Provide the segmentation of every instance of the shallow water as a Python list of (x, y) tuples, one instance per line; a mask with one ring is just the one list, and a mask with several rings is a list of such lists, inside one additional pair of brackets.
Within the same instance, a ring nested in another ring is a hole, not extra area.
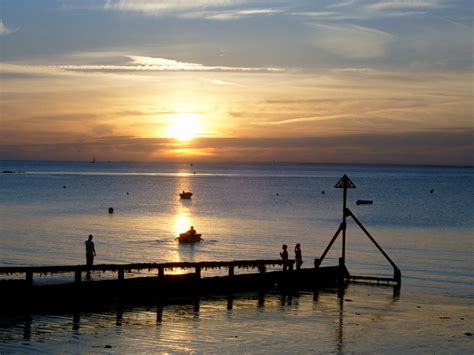
[[(464, 333), (474, 333), (472, 311), (474, 292), (472, 233), (473, 219), (474, 172), (472, 168), (337, 166), (169, 166), (134, 164), (2, 162), (0, 171), (11, 170), (22, 173), (0, 174), (0, 265), (34, 265), (79, 264), (84, 262), (84, 242), (88, 234), (94, 234), (97, 252), (96, 263), (190, 261), (277, 258), (282, 243), (289, 244), (291, 257), (294, 243), (301, 242), (305, 267), (311, 266), (315, 257), (319, 257), (341, 221), (342, 191), (333, 187), (345, 172), (358, 188), (348, 191), (348, 206), (402, 270), (401, 294), (393, 296), (393, 288), (351, 284), (342, 298), (329, 289), (318, 294), (302, 293), (291, 298), (268, 294), (263, 297), (252, 294), (236, 297), (229, 311), (227, 299), (201, 299), (199, 305), (131, 306), (122, 310), (107, 309), (69, 314), (33, 314), (0, 320), (0, 351), (111, 352), (299, 352), (473, 352), (472, 337)], [(392, 269), (355, 224), (349, 220), (347, 234), (347, 263), (350, 272), (359, 275), (391, 275)], [(202, 232), (205, 241), (197, 245), (177, 245), (174, 238), (191, 225)], [(341, 249), (339, 240), (323, 264), (336, 264)], [(187, 189), (194, 193), (192, 201), (181, 201), (177, 193)], [(38, 278), (35, 283), (65, 282), (68, 275), (58, 279)], [(374, 205), (356, 206), (356, 199), (373, 199)], [(94, 274), (96, 279), (116, 276)], [(114, 215), (107, 214), (108, 207), (114, 207)]]
[(473, 319), (470, 304), (461, 302), (447, 303), (443, 297), (420, 298), (403, 292), (400, 296), (394, 296), (392, 288), (357, 285), (350, 285), (341, 298), (335, 291), (324, 290), (316, 294), (306, 293), (290, 296), (271, 294), (245, 294), (231, 300), (222, 298), (204, 299), (191, 304), (161, 306), (157, 305), (138, 306), (68, 314), (33, 314), (2, 321), (0, 351), (61, 352), (174, 352), (267, 353), (362, 352), (416, 353), (423, 352), (450, 353), (472, 353), (473, 340), (465, 332), (472, 332)]

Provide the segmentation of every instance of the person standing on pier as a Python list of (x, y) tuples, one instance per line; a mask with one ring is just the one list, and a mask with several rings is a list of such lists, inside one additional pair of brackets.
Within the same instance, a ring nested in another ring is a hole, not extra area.
[(283, 263), (283, 271), (287, 271), (288, 267), (288, 255), (287, 246), (288, 245), (284, 244), (282, 246), (282, 252), (280, 252), (280, 255), (282, 259)]
[(302, 256), (301, 248), (300, 243), (297, 243), (295, 247), (295, 258), (296, 270), (300, 270), (302, 263), (303, 263)]
[[(89, 235), (88, 239), (85, 243), (86, 251), (86, 265), (89, 267), (93, 265), (94, 258), (96, 255), (95, 246), (93, 240), (92, 242), (93, 236), (94, 235)], [(89, 268), (87, 272), (86, 278), (90, 279), (91, 277), (91, 273)]]

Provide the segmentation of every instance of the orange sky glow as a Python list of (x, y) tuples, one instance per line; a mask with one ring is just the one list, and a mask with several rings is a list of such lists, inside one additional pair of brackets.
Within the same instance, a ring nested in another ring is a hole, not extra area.
[[(202, 162), (314, 162), (473, 165), (473, 79), (468, 62), (472, 26), (460, 18), (451, 24), (425, 14), (426, 7), (438, 12), (440, 2), (412, 3), (399, 2), (392, 7), (376, 1), (353, 4), (341, 2), (340, 6), (322, 2), (319, 16), (313, 11), (302, 12), (270, 2), (257, 12), (248, 1), (220, 3), (208, 1), (190, 6), (171, 1), (164, 7), (153, 1), (145, 9), (143, 1), (122, 0), (81, 8), (83, 2), (65, 2), (71, 5), (53, 9), (58, 15), (49, 28), (41, 28), (45, 41), (38, 43), (33, 14), (7, 3), (1, 19), (0, 36), (2, 47), (0, 106), (1, 110), (0, 159), (57, 160), (87, 161), (93, 156), (102, 161), (180, 162), (196, 159)], [(79, 36), (75, 16), (90, 20), (90, 26), (105, 29), (95, 37)], [(115, 38), (112, 29), (114, 24), (140, 19), (144, 20), (124, 36)], [(416, 35), (394, 29), (394, 21), (415, 26), (420, 30)], [(435, 42), (428, 30), (441, 25), (445, 42)], [(278, 21), (294, 25), (286, 31), (277, 25)], [(454, 15), (462, 10), (462, 4), (450, 6)], [(278, 41), (262, 26), (278, 31)], [(54, 31), (57, 43), (46, 42)], [(33, 1), (29, 10), (42, 10)], [(155, 44), (150, 38), (159, 33)], [(231, 35), (240, 30), (239, 38)]]

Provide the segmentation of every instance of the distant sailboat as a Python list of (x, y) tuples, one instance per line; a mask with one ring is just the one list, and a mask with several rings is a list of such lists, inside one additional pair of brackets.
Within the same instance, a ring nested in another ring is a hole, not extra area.
[(96, 163), (96, 160), (94, 155), (90, 163)]

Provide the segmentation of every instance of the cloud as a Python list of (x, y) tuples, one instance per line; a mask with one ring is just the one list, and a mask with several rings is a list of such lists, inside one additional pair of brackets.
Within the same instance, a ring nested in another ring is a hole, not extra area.
[(173, 0), (169, 1), (161, 0), (107, 0), (104, 6), (104, 10), (110, 10), (126, 12), (136, 12), (151, 16), (172, 16), (191, 19), (196, 18), (221, 21), (232, 20), (236, 20), (247, 17), (270, 15), (283, 12), (279, 9), (270, 8), (248, 7), (253, 5), (253, 1), (245, 0)]
[(311, 25), (315, 31), (313, 43), (316, 47), (327, 52), (351, 59), (364, 59), (386, 57), (388, 45), (394, 38), (394, 36), (386, 32), (372, 28), (355, 25), (337, 25), (317, 24), (313, 23)]
[(251, 9), (240, 10), (218, 11), (196, 11), (190, 12), (180, 15), (180, 17), (185, 18), (202, 18), (210, 20), (217, 20), (221, 21), (232, 20), (236, 20), (247, 17), (278, 14), (283, 12), (283, 10), (267, 8), (253, 8)]
[(399, 0), (373, 1), (363, 0), (361, 1), (345, 1), (324, 6), (315, 7), (310, 11), (294, 11), (289, 13), (293, 15), (314, 18), (314, 19), (330, 21), (363, 21), (367, 20), (371, 21), (378, 18), (402, 17), (406, 17), (424, 15), (428, 12), (437, 9), (448, 7), (448, 4), (441, 4), (440, 1), (420, 0)]
[(371, 73), (376, 72), (376, 69), (372, 68), (364, 67), (348, 67), (344, 68), (338, 68), (332, 69), (333, 72), (340, 73)]
[(210, 79), (212, 80), (208, 80), (207, 82), (214, 85), (225, 86), (233, 86), (238, 85), (232, 82), (226, 81), (225, 81), (217, 79)]
[[(474, 131), (468, 130), (436, 131), (425, 131), (406, 133), (383, 133), (283, 138), (201, 138), (193, 140), (186, 149), (186, 153), (195, 153), (200, 156), (199, 162), (268, 162), (277, 161), (281, 162), (320, 163), (324, 162), (341, 163), (421, 164), (474, 165), (472, 154), (474, 147)], [(39, 159), (46, 156), (54, 160), (81, 160), (88, 159), (100, 152), (100, 160), (123, 161), (168, 161), (176, 163), (182, 149), (172, 139), (154, 138), (141, 138), (130, 136), (107, 136), (92, 140), (85, 136), (79, 136), (74, 140), (61, 143), (15, 144), (0, 144), (0, 159), (9, 159), (13, 156), (17, 159)], [(187, 154), (184, 159), (190, 159)]]
[(140, 56), (131, 55), (127, 57), (130, 59), (129, 63), (122, 65), (65, 65), (57, 65), (56, 67), (63, 70), (72, 71), (99, 72), (124, 71), (151, 72), (179, 71), (200, 72), (283, 72), (284, 68), (270, 67), (242, 67), (220, 66), (207, 66), (203, 64), (186, 62), (182, 62), (174, 60), (161, 58)]
[(53, 66), (41, 65), (16, 64), (6, 63), (2, 62), (0, 66), (0, 73), (2, 76), (7, 75), (12, 78), (31, 77), (44, 77), (52, 75), (64, 75), (68, 73), (59, 69)]
[[(203, 64), (177, 61), (169, 59), (131, 55), (126, 57), (130, 60), (123, 64), (69, 64), (47, 65), (27, 65), (21, 64), (1, 63), (0, 70), (0, 74), (4, 78), (8, 77), (12, 78), (31, 77), (37, 77), (51, 75), (79, 75), (79, 73), (124, 73), (169, 72), (230, 72), (253, 73), (276, 73), (285, 72), (286, 69), (279, 67), (254, 67), (220, 66), (208, 66)], [(216, 80), (210, 83), (218, 85), (231, 85), (230, 82)]]
[(4, 23), (2, 19), (0, 19), (0, 35), (8, 35), (13, 33), (19, 30), (17, 29), (19, 28), (14, 29), (8, 28)]
[(366, 5), (367, 8), (372, 9), (378, 10), (395, 9), (429, 9), (434, 8), (439, 6), (439, 1), (428, 1), (406, 0), (392, 0), (390, 1), (381, 1)]
[(207, 10), (208, 9), (218, 8), (220, 9), (243, 4), (247, 2), (243, 0), (162, 0), (107, 0), (104, 5), (104, 10), (110, 10), (130, 12), (137, 12), (149, 15), (167, 15), (175, 13), (184, 13), (201, 9)]

